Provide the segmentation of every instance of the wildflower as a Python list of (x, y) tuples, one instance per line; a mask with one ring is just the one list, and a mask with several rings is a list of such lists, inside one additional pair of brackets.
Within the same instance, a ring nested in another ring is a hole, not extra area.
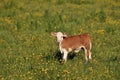
[(32, 77), (29, 77), (29, 80), (32, 80)]
[(106, 33), (105, 32), (103, 29), (102, 30), (98, 30), (97, 33), (102, 34)]
[(58, 75), (57, 73), (57, 77), (60, 77), (59, 73)]
[(68, 17), (65, 15), (63, 15), (63, 19), (66, 19)]
[(26, 72), (29, 74), (30, 74), (30, 71)]
[(1, 80), (5, 80), (4, 76), (3, 78), (2, 76)]
[(68, 70), (64, 70), (63, 72), (64, 74), (68, 74), (70, 72)]
[(5, 20), (4, 21), (9, 24), (12, 24), (12, 20), (8, 17), (7, 17), (3, 19)]
[(31, 54), (34, 56), (35, 54), (36, 53)]
[(81, 27), (80, 31), (82, 34), (83, 29)]

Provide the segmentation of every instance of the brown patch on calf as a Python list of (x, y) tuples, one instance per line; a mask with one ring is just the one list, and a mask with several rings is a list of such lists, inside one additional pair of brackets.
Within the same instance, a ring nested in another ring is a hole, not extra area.
[(62, 46), (61, 47), (66, 49), (68, 52), (69, 48), (75, 49), (81, 46), (84, 46), (88, 51), (90, 48), (90, 44), (91, 40), (89, 34), (82, 34), (80, 35), (72, 36), (64, 38), (62, 42), (61, 43)]

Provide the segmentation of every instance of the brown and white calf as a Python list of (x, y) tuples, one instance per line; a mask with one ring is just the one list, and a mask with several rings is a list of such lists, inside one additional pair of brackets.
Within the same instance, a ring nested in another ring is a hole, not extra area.
[(61, 33), (63, 32), (51, 32), (51, 35), (56, 37), (57, 39), (58, 44), (59, 42), (59, 48), (61, 53), (63, 53), (63, 58), (65, 61), (66, 63), (68, 53), (72, 51), (76, 52), (76, 53), (80, 51), (81, 48), (83, 48), (85, 52), (85, 58), (87, 62), (89, 58), (90, 60), (91, 58), (91, 50), (90, 52), (91, 48), (91, 39), (89, 35), (89, 34), (86, 33), (86, 34), (77, 35), (73, 36), (66, 36), (68, 35)]

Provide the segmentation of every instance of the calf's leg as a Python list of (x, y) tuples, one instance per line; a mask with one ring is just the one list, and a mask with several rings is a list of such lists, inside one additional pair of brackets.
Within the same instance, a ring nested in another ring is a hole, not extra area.
[(68, 53), (66, 50), (63, 50), (64, 54), (63, 55), (63, 60), (65, 60), (65, 63), (67, 61), (67, 57)]
[(89, 59), (92, 59), (91, 55), (91, 51), (89, 49)]
[(88, 60), (88, 50), (85, 48), (84, 47), (85, 55), (86, 63)]

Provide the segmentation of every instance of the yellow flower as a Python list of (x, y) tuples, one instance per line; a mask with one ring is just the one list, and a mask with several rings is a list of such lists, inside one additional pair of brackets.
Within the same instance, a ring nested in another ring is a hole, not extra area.
[(7, 24), (12, 24), (12, 20), (8, 17), (5, 17), (4, 20)]
[(102, 30), (98, 30), (97, 33), (102, 34), (106, 33), (105, 32), (103, 29)]
[(4, 76), (3, 78), (2, 76), (1, 80), (5, 80)]
[(68, 74), (70, 72), (68, 70), (64, 70), (63, 72), (64, 74)]

